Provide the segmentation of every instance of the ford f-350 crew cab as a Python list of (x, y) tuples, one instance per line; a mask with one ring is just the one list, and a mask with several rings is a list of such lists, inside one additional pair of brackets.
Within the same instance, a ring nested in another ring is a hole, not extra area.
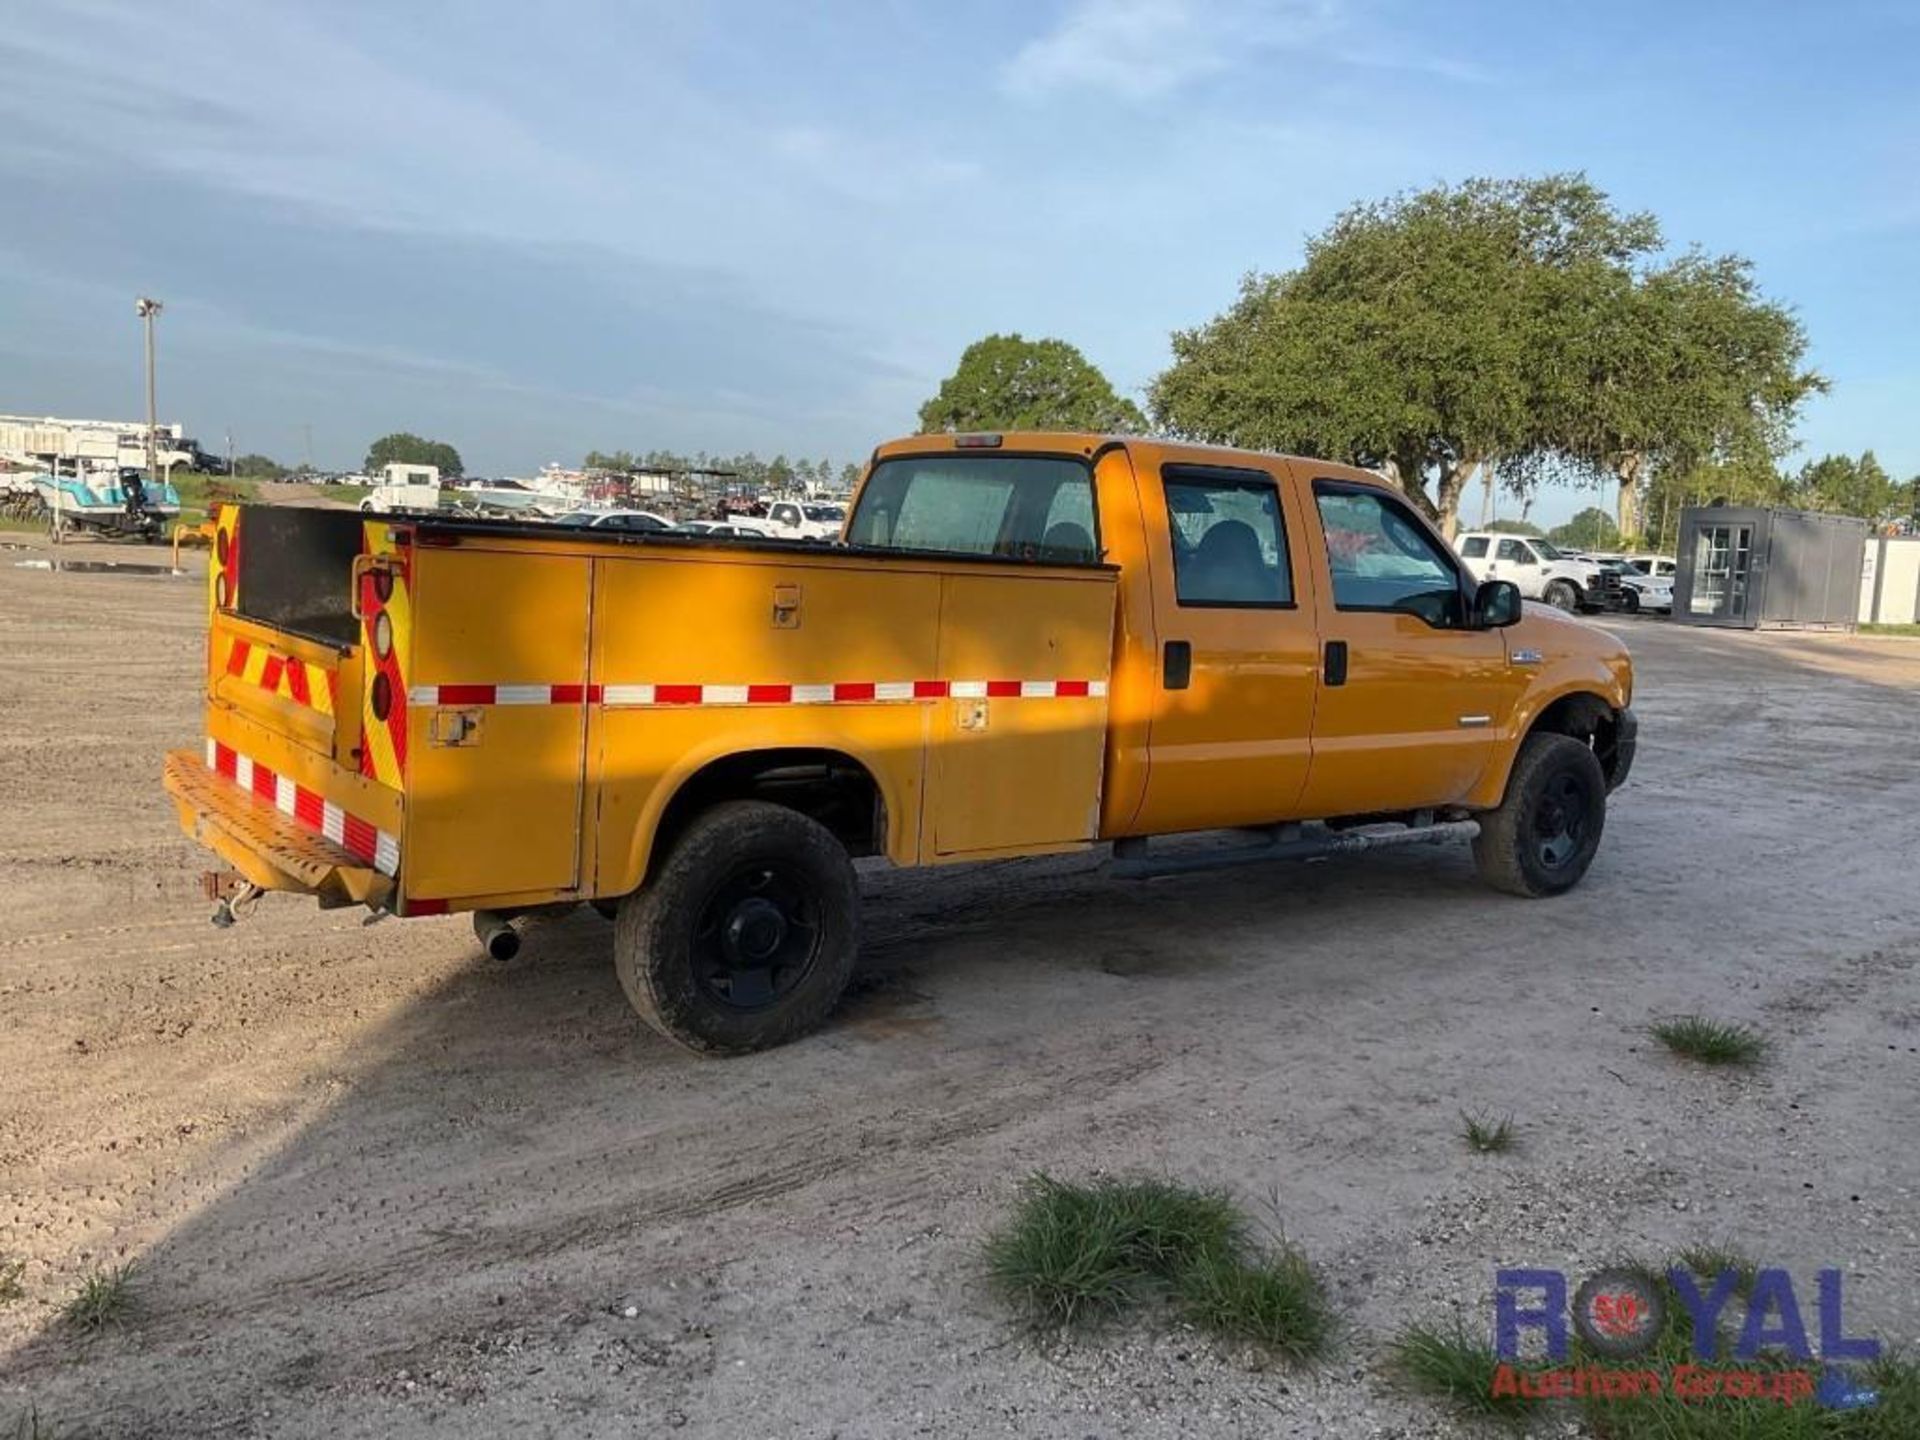
[[(848, 982), (860, 933), (853, 856), (918, 867), (1114, 845), (1116, 872), (1153, 873), (1257, 855), (1317, 855), (1412, 841), (1471, 838), (1479, 870), (1496, 888), (1534, 897), (1566, 890), (1584, 875), (1600, 842), (1608, 792), (1626, 776), (1635, 747), (1630, 657), (1614, 637), (1473, 577), (1417, 512), (1374, 475), (1325, 462), (1145, 440), (1040, 434), (908, 437), (877, 449), (835, 547), (609, 532), (450, 517), (367, 519), (347, 511), (223, 507), (210, 566), (205, 747), (169, 755), (165, 779), (186, 828), (233, 868), (208, 880), (225, 920), (259, 890), (293, 891), (408, 917), (468, 910), (494, 953), (511, 953), (515, 915), (587, 901), (615, 917), (611, 948), (624, 989), (650, 1024), (693, 1048), (736, 1052), (785, 1041), (821, 1023)], [(1244, 845), (1166, 853), (1148, 839), (1203, 830), (1240, 830)]]

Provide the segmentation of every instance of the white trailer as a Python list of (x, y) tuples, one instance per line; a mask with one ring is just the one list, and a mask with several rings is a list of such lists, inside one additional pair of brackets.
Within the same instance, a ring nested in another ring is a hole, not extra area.
[(440, 509), (442, 490), (439, 468), (431, 465), (389, 463), (383, 467), (379, 482), (359, 505), (362, 512), (425, 512)]

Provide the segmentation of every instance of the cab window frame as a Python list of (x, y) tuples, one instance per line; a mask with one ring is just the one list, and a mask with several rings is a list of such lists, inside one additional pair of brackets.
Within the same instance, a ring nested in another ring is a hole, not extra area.
[[(1351, 613), (1379, 613), (1405, 615), (1437, 630), (1469, 630), (1477, 584), (1461, 558), (1408, 502), (1378, 486), (1332, 477), (1315, 477), (1310, 485), (1314, 501), (1314, 520), (1318, 524), (1330, 603), (1336, 611)], [(1330, 553), (1326, 546), (1326, 522), (1317, 502), (1322, 495), (1362, 496), (1398, 510), (1430, 543), (1442, 566), (1452, 573), (1460, 610), (1451, 623), (1439, 626), (1414, 611), (1397, 604), (1357, 604), (1340, 602)]]
[[(1294, 545), (1288, 529), (1285, 502), (1285, 480), (1279, 475), (1261, 468), (1172, 461), (1159, 466), (1160, 496), (1166, 515), (1173, 598), (1177, 607), (1189, 609), (1248, 610), (1298, 610), (1299, 590), (1294, 560)], [(1273, 494), (1276, 533), (1280, 554), (1279, 574), (1284, 583), (1285, 599), (1271, 600), (1186, 599), (1180, 594), (1180, 555), (1174, 543), (1175, 515), (1167, 500), (1167, 485), (1210, 482), (1221, 488), (1255, 491), (1264, 488)]]

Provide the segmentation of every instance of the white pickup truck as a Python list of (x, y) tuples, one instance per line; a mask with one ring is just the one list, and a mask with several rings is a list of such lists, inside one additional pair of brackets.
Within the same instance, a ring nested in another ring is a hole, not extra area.
[(830, 541), (838, 539), (845, 522), (845, 506), (835, 503), (783, 500), (769, 503), (765, 517), (735, 516), (730, 518), (730, 524), (770, 538), (797, 540)]
[(1496, 579), (1512, 582), (1525, 598), (1539, 600), (1564, 611), (1617, 608), (1619, 601), (1619, 585), (1597, 562), (1565, 556), (1545, 539), (1493, 532), (1467, 532), (1456, 538), (1456, 551), (1477, 583)]

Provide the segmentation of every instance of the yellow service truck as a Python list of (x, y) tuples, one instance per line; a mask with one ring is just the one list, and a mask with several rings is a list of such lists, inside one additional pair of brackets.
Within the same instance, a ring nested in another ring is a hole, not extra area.
[[(876, 450), (836, 546), (248, 505), (220, 510), (210, 565), (205, 747), (169, 754), (164, 775), (186, 830), (232, 867), (208, 877), (222, 919), (259, 890), (291, 891), (405, 917), (468, 911), (494, 954), (512, 954), (516, 915), (588, 901), (615, 918), (612, 949), (623, 988), (646, 1020), (684, 1045), (728, 1053), (780, 1043), (819, 1025), (848, 983), (860, 934), (854, 856), (924, 867), (1111, 845), (1119, 874), (1464, 838), (1496, 888), (1538, 897), (1570, 888), (1594, 859), (1608, 799), (1633, 760), (1632, 666), (1607, 632), (1522, 601), (1510, 583), (1477, 584), (1427, 521), (1376, 476), (1325, 462), (1144, 440), (1039, 433), (909, 437)], [(1240, 844), (1155, 851), (1149, 837), (1238, 830)]]

